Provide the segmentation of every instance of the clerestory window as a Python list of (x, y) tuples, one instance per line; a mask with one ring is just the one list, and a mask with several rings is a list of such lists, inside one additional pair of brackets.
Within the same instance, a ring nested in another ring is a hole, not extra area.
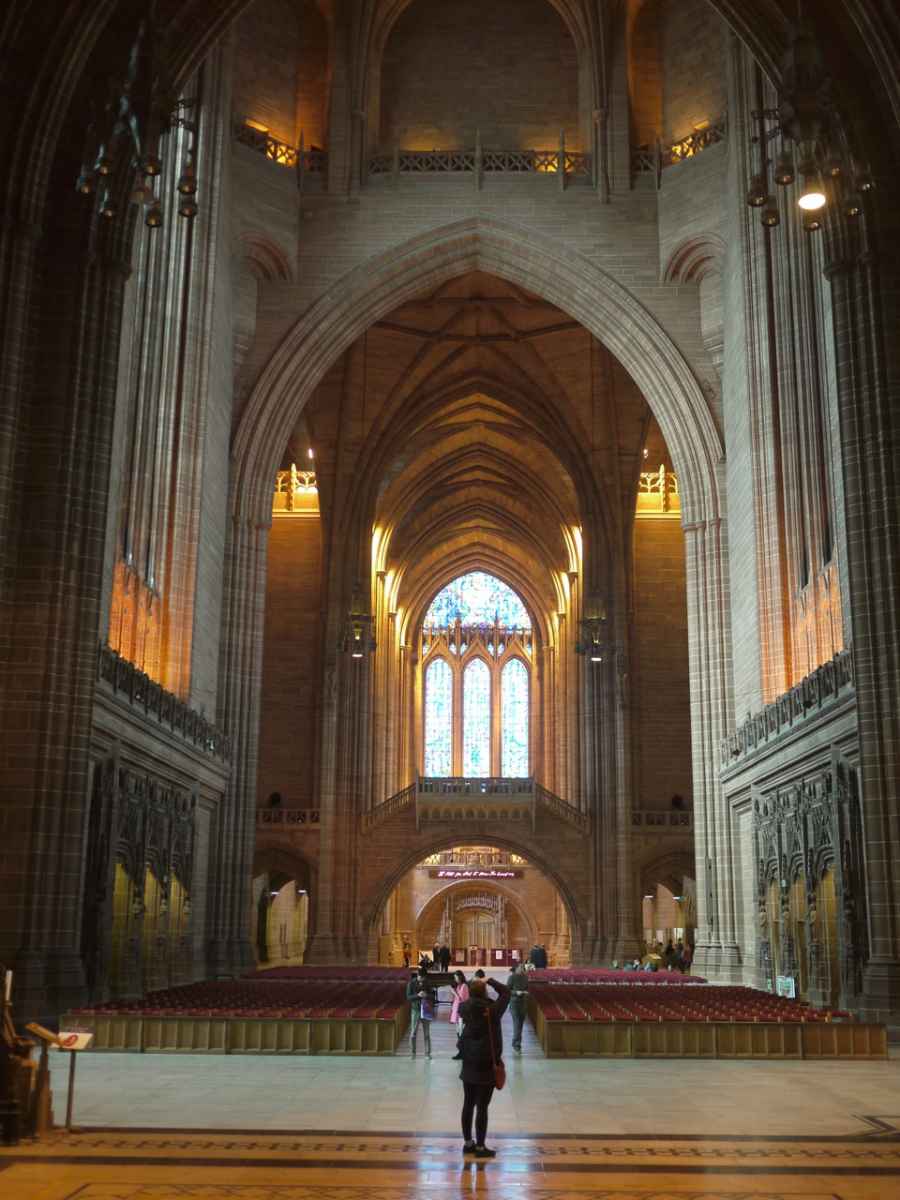
[(435, 596), (423, 622), (422, 640), (423, 720), (423, 772), (426, 776), (523, 777), (530, 773), (530, 700), (532, 641), (531, 619), (520, 597), (502, 581), (481, 571), (459, 576)]

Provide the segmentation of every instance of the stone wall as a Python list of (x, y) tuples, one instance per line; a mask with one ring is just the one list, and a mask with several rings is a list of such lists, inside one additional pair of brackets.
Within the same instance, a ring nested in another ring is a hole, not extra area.
[(688, 807), (692, 796), (690, 695), (689, 691), (684, 540), (679, 519), (640, 517), (635, 519), (633, 532), (635, 602), (633, 676), (633, 717), (638, 763), (634, 796), (635, 807), (646, 809), (670, 809), (672, 795), (681, 795)]
[(318, 516), (274, 517), (269, 539), (259, 755), (258, 796), (261, 805), (273, 791), (282, 794), (284, 807), (315, 807), (321, 684), (321, 526)]
[(567, 142), (573, 148), (581, 148), (578, 121), (578, 65), (574, 44), (560, 17), (545, 0), (500, 0), (487, 6), (475, 0), (460, 0), (450, 6), (438, 0), (417, 0), (400, 16), (387, 41), (382, 66), (380, 143), (383, 148), (424, 149), (474, 146), (476, 129), (480, 129), (485, 148), (554, 148), (558, 143), (560, 129), (565, 129)]

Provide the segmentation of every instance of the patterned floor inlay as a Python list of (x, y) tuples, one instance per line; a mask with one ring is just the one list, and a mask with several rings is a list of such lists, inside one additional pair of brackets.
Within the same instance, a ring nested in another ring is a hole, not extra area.
[[(65, 1200), (226, 1200), (229, 1196), (242, 1200), (414, 1200), (415, 1193), (380, 1189), (310, 1188), (306, 1186), (206, 1185), (140, 1185), (133, 1187), (90, 1185), (71, 1194)], [(797, 1200), (797, 1193), (742, 1191), (689, 1192), (665, 1190), (615, 1190), (591, 1191), (591, 1200)], [(577, 1192), (541, 1189), (527, 1194), (530, 1200), (585, 1200), (585, 1192)], [(802, 1193), (804, 1200), (842, 1200), (834, 1192)]]
[(38, 1142), (0, 1149), (0, 1195), (5, 1200), (290, 1200), (718, 1200), (892, 1200), (900, 1196), (900, 1144), (893, 1118), (868, 1117), (868, 1133), (816, 1138), (681, 1137), (509, 1135), (496, 1139), (497, 1159), (486, 1161), (462, 1157), (459, 1138), (437, 1135), (318, 1133), (280, 1134), (94, 1130), (71, 1135), (60, 1131)]

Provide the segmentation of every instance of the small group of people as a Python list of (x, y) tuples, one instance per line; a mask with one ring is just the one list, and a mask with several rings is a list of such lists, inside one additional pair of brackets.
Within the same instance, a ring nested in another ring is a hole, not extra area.
[[(641, 958), (636, 958), (631, 962), (626, 962), (622, 968), (628, 970), (651, 972), (661, 970), (689, 972), (693, 956), (692, 947), (680, 940), (675, 945), (670, 938), (664, 948), (660, 940), (644, 948), (645, 952)], [(619, 964), (613, 963), (614, 968)]]
[[(502, 1017), (509, 1007), (513, 1021), (512, 1049), (521, 1053), (523, 1028), (527, 1009), (528, 976), (524, 963), (517, 963), (505, 983), (486, 977), (485, 972), (478, 968), (470, 981), (460, 970), (454, 971), (449, 1021), (457, 1028), (457, 1053), (452, 1057), (461, 1062), (460, 1075), (464, 1091), (461, 1119), (464, 1153), (483, 1158), (493, 1158), (497, 1152), (485, 1145), (488, 1125), (488, 1110), (496, 1084), (495, 1068), (503, 1063)], [(411, 1009), (410, 1055), (416, 1057), (418, 1028), (422, 1027), (425, 1057), (432, 1058), (431, 1023), (436, 1018), (437, 990), (425, 967), (421, 966), (409, 980), (406, 993)], [(495, 993), (495, 999), (488, 996), (488, 987)]]

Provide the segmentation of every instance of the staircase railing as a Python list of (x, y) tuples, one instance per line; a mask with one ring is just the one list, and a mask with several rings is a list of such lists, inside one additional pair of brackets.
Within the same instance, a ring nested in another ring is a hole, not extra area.
[(361, 820), (362, 829), (365, 831), (379, 825), (394, 815), (414, 805), (416, 789), (415, 782), (411, 784), (363, 814)]
[(536, 783), (535, 788), (537, 803), (581, 832), (588, 832), (590, 825), (590, 819), (587, 813), (576, 808), (541, 785)]

